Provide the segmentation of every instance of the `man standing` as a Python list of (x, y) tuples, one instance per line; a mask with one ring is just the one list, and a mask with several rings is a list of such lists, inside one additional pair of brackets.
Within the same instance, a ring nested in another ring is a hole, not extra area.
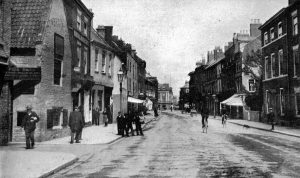
[(121, 114), (121, 112), (118, 112), (118, 114), (117, 119), (116, 117), (117, 123), (118, 135), (120, 135), (124, 136), (124, 132), (123, 123), (124, 118)]
[(39, 120), (40, 119), (35, 112), (32, 111), (32, 106), (28, 105), (26, 108), (27, 112), (23, 119), (22, 126), (23, 127), (24, 127), (26, 139), (26, 149), (34, 148), (34, 143), (35, 145), (34, 138), (34, 132), (36, 128), (36, 124)]
[(82, 115), (80, 111), (79, 113), (79, 108), (76, 106), (74, 111), (70, 113), (69, 120), (69, 126), (71, 130), (71, 142), (69, 143), (73, 144), (74, 142), (74, 134), (75, 136), (76, 143), (80, 143), (79, 140), (79, 135), (83, 127), (83, 124), (84, 126)]
[(144, 135), (142, 130), (141, 123), (142, 125), (141, 121), (141, 118), (139, 117), (142, 117), (142, 113), (138, 114), (140, 113), (136, 112), (135, 119), (136, 129), (137, 135), (141, 134), (143, 136)]
[(92, 113), (92, 124), (95, 125), (93, 124), (98, 125), (99, 125), (99, 115), (98, 108), (94, 109), (96, 108), (93, 108)]
[(275, 116), (272, 108), (269, 108), (269, 113), (267, 114), (267, 118), (271, 123), (271, 127), (272, 125), (271, 130), (274, 130), (275, 122)]
[(206, 126), (205, 125), (205, 121), (204, 123), (205, 120), (208, 125), (208, 121), (209, 111), (206, 107), (203, 107), (203, 109), (201, 113), (202, 119), (202, 127)]
[(134, 134), (133, 125), (132, 125), (134, 121), (133, 118), (134, 120), (134, 116), (132, 112), (132, 111), (129, 110), (128, 118), (127, 122), (128, 122), (127, 126), (128, 124), (128, 131), (130, 129), (132, 136), (136, 135)]

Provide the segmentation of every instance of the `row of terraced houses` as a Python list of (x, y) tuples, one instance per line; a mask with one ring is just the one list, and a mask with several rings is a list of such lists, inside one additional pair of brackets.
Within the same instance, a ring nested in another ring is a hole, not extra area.
[(207, 107), (212, 115), (221, 115), (222, 109), (226, 109), (231, 118), (236, 118), (256, 121), (267, 122), (266, 115), (272, 107), (278, 124), (290, 126), (300, 125), (300, 88), (299, 27), (298, 22), (300, 11), (300, 2), (297, 0), (290, 0), (288, 6), (283, 8), (269, 19), (262, 25), (258, 19), (253, 19), (250, 25), (250, 34), (247, 29), (233, 35), (233, 40), (228, 43), (224, 48), (217, 47), (212, 51), (208, 52), (207, 59), (197, 63), (194, 71), (190, 72), (189, 91), (186, 87), (182, 87), (181, 91), (188, 91), (190, 97), (184, 101), (189, 104), (200, 112), (203, 107)]
[[(75, 106), (80, 106), (86, 124), (90, 124), (92, 120), (92, 109), (100, 109), (100, 121), (103, 116), (103, 112), (106, 108), (111, 114), (109, 122), (113, 123), (120, 109), (124, 114), (130, 109), (138, 110), (144, 107), (140, 103), (157, 103), (158, 82), (156, 77), (147, 77), (146, 61), (140, 58), (131, 44), (125, 42), (113, 34), (113, 27), (100, 25), (95, 30), (93, 22), (94, 14), (79, 0), (0, 0), (0, 117), (0, 144), (4, 145), (12, 141), (24, 141), (24, 131), (20, 128), (26, 105), (32, 105), (34, 110), (41, 118), (36, 130), (36, 137), (38, 141), (42, 141), (64, 136), (68, 134), (68, 116)], [(121, 86), (118, 75), (124, 73)]]

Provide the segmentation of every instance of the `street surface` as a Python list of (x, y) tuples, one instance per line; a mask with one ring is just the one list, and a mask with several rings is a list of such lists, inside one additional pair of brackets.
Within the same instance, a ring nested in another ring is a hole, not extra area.
[[(143, 177), (250, 177), (300, 177), (300, 142), (299, 138), (292, 137), (254, 129), (246, 129), (240, 126), (228, 123), (226, 128), (222, 128), (221, 121), (210, 117), (208, 121), (208, 133), (202, 133), (201, 122), (201, 116), (199, 115), (192, 117), (187, 114), (182, 114), (177, 111), (175, 112), (165, 112), (159, 120), (151, 122), (147, 127), (145, 132), (145, 136), (137, 136), (125, 138), (117, 141), (109, 145), (75, 145), (73, 151), (76, 152), (81, 152), (82, 155), (77, 163), (51, 176), (54, 177), (134, 177), (138, 178)], [(71, 153), (71, 147), (68, 147)]]

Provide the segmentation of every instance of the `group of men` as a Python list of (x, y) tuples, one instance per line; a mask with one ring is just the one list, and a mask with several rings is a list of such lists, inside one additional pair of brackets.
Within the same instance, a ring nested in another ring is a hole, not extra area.
[(136, 112), (130, 111), (126, 114), (122, 115), (121, 112), (118, 112), (118, 115), (116, 119), (117, 119), (118, 135), (122, 135), (122, 137), (126, 136), (129, 137), (129, 130), (131, 133), (133, 137), (134, 135), (133, 124), (135, 124), (136, 128), (136, 134), (139, 135), (144, 135), (142, 129), (141, 124), (145, 123), (144, 122), (144, 117), (142, 112)]

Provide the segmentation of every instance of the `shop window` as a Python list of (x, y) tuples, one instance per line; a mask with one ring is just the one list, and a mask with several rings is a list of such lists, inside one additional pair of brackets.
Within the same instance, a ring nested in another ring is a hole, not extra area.
[(283, 117), (284, 114), (285, 108), (285, 100), (284, 89), (282, 88), (280, 88), (280, 113)]
[(104, 110), (103, 109), (103, 90), (98, 90), (98, 103), (100, 111)]
[(23, 119), (27, 112), (25, 111), (18, 111), (17, 114), (17, 126), (22, 126)]
[(294, 70), (294, 74), (295, 78), (296, 76), (300, 77), (300, 61), (299, 56), (298, 52), (299, 53), (298, 49), (298, 45), (296, 46), (294, 46), (293, 49), (293, 54)]
[(300, 116), (300, 93), (296, 93), (295, 96), (295, 100), (296, 114), (298, 116)]

